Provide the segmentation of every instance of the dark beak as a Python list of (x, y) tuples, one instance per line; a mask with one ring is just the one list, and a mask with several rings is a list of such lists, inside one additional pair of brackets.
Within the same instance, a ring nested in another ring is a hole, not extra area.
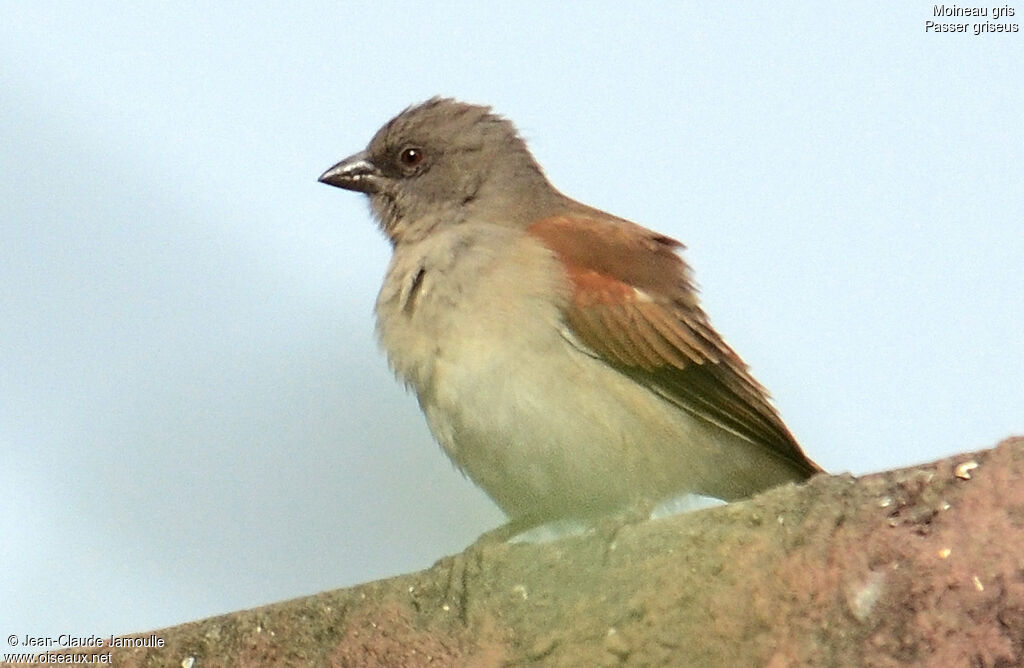
[(369, 160), (367, 153), (364, 151), (353, 155), (332, 166), (319, 177), (318, 181), (326, 184), (345, 189), (367, 193), (374, 193), (379, 191), (384, 177), (376, 165)]

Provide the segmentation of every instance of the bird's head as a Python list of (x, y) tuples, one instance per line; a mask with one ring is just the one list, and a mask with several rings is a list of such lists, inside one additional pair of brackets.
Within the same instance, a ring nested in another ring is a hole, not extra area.
[(493, 113), (489, 107), (466, 104), (452, 99), (436, 97), (406, 109), (379, 130), (366, 148), (334, 165), (319, 177), (322, 183), (368, 194), (374, 216), (393, 244), (420, 239), (440, 225), (454, 225), (469, 219), (497, 224), (524, 225), (535, 217), (540, 206), (551, 206), (562, 197), (550, 184), (511, 122)]

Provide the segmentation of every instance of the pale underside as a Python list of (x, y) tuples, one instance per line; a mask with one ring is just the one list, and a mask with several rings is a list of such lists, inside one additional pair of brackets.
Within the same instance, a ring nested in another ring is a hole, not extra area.
[(512, 519), (543, 519), (601, 514), (638, 500), (658, 501), (687, 491), (732, 500), (807, 475), (772, 448), (705, 418), (665, 391), (647, 386), (584, 343), (567, 321), (566, 312), (573, 297), (564, 266), (550, 249), (534, 237), (513, 228), (465, 224), (437, 231), (410, 250), (398, 244), (377, 303), (378, 335), (394, 370), (416, 393), (431, 430), (453, 462), (493, 498)]

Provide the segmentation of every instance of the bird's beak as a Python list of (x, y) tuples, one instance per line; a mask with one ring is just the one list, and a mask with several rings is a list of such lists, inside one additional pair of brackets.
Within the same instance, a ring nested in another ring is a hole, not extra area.
[(341, 188), (371, 194), (379, 191), (382, 185), (383, 175), (379, 169), (369, 158), (368, 154), (364, 151), (353, 155), (339, 162), (327, 170), (319, 177), (318, 181), (330, 185)]

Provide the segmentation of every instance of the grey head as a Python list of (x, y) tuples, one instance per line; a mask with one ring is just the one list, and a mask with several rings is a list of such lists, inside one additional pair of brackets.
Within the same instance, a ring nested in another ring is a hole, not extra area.
[(489, 107), (468, 104), (439, 96), (408, 108), (384, 125), (372, 139), (366, 149), (339, 162), (321, 175), (319, 182), (367, 194), (374, 217), (393, 244), (416, 242), (440, 225), (455, 225), (468, 221), (525, 226), (537, 218), (563, 207), (565, 199), (551, 186), (511, 122), (493, 113)]

